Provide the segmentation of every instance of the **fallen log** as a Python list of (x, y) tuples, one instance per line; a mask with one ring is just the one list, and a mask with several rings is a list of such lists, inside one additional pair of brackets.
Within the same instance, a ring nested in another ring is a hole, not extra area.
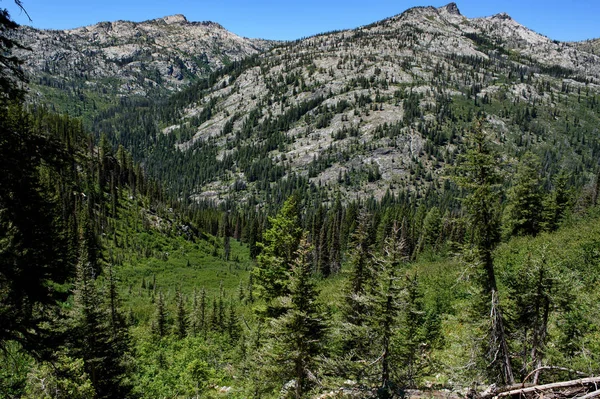
[(523, 379), (522, 383), (523, 387), (525, 386), (525, 382), (533, 375), (537, 372), (539, 372), (545, 370), (555, 370), (564, 371), (568, 372), (572, 374), (576, 374), (581, 376), (590, 375), (579, 371), (557, 366), (542, 366), (532, 371)]
[(600, 396), (600, 390), (596, 390), (596, 391), (591, 392), (581, 397), (577, 398), (578, 399), (589, 399), (593, 398), (597, 396)]
[[(555, 389), (559, 389), (593, 384), (595, 385), (600, 383), (600, 377), (589, 377), (591, 378), (586, 378), (574, 380), (534, 386), (524, 388), (514, 389), (498, 393), (494, 398), (500, 398), (511, 397), (516, 395), (521, 396), (530, 393), (536, 393), (541, 391), (545, 391)], [(600, 392), (590, 397), (591, 398), (600, 395)], [(595, 387), (595, 391), (599, 388)], [(578, 399), (584, 398), (584, 396)]]

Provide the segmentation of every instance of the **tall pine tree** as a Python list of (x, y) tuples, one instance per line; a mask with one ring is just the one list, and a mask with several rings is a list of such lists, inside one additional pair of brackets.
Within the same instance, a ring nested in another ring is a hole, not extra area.
[(481, 309), (482, 313), (489, 317), (488, 342), (486, 350), (489, 367), (493, 378), (505, 384), (514, 384), (514, 379), (504, 318), (500, 304), (493, 255), (493, 251), (500, 239), (500, 174), (498, 168), (500, 163), (497, 155), (492, 149), (488, 138), (483, 129), (483, 120), (475, 122), (474, 130), (467, 135), (466, 151), (460, 156), (455, 172), (454, 181), (468, 194), (462, 201), (467, 214), (471, 236), (470, 246), (466, 249), (468, 253), (472, 253), (474, 261), (480, 268), (480, 281), (482, 292), (482, 296), (485, 300)]

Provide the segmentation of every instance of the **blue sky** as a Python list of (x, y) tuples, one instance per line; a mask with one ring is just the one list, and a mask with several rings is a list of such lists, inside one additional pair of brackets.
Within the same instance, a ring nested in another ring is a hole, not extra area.
[[(283, 0), (258, 0), (254, 1), (234, 0), (170, 0), (21, 0), (32, 19), (31, 23), (15, 6), (13, 0), (0, 0), (0, 6), (7, 8), (17, 22), (40, 28), (65, 29), (88, 25), (103, 21), (124, 20), (141, 21), (174, 14), (183, 14), (191, 21), (202, 21), (209, 20), (220, 23), (227, 29), (241, 36), (259, 38), (289, 40), (337, 29), (352, 28), (392, 16), (416, 5), (432, 5), (438, 7), (444, 5), (449, 1), (369, 0), (307, 0), (303, 1)], [(600, 0), (507, 0), (501, 1), (465, 0), (456, 2), (462, 14), (470, 18), (506, 12), (520, 23), (553, 39), (564, 41), (581, 40), (600, 37)]]

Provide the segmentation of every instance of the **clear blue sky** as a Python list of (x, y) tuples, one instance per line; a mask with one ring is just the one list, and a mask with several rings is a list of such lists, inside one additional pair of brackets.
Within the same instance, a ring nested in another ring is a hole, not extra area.
[[(8, 8), (16, 22), (40, 28), (65, 29), (88, 25), (103, 21), (126, 20), (141, 21), (174, 14), (183, 14), (191, 21), (203, 21), (208, 20), (220, 23), (227, 29), (241, 36), (259, 38), (289, 40), (333, 30), (351, 28), (366, 24), (398, 14), (410, 7), (420, 5), (432, 5), (438, 7), (444, 5), (449, 1), (377, 0), (308, 0), (303, 1), (283, 0), (160, 0), (21, 0), (32, 19), (31, 23), (15, 6), (13, 0), (0, 0), (0, 7)], [(600, 0), (510, 0), (498, 1), (476, 0), (455, 1), (462, 14), (470, 18), (506, 12), (520, 23), (553, 39), (564, 41), (581, 40), (600, 37)]]

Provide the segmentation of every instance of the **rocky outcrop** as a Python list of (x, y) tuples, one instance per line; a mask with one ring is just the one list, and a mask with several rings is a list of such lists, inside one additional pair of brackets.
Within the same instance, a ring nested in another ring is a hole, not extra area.
[[(557, 42), (526, 28), (505, 13), (470, 20), (461, 14), (455, 2), (442, 7), (415, 7), (393, 17), (356, 29), (327, 33), (272, 47), (272, 43), (240, 38), (211, 22), (189, 22), (181, 14), (140, 23), (120, 21), (66, 31), (35, 31), (25, 27), (21, 32), (34, 50), (25, 63), (30, 72), (45, 85), (79, 83), (84, 90), (109, 90), (107, 97), (162, 90), (176, 90), (202, 74), (238, 58), (264, 50), (259, 57), (232, 72), (224, 71), (196, 92), (178, 98), (177, 109), (169, 110), (165, 119), (153, 121), (160, 129), (159, 137), (169, 137), (178, 154), (210, 158), (211, 166), (223, 164), (230, 169), (199, 183), (191, 197), (209, 200), (222, 198), (235, 187), (240, 197), (253, 190), (258, 174), (269, 168), (278, 168), (272, 179), (284, 179), (294, 173), (307, 177), (316, 186), (334, 186), (347, 196), (382, 197), (390, 190), (407, 190), (422, 195), (439, 183), (444, 164), (452, 161), (461, 142), (460, 132), (486, 102), (489, 124), (494, 127), (499, 140), (515, 147), (526, 143), (543, 143), (551, 135), (555, 143), (570, 143), (569, 132), (574, 118), (566, 118), (559, 130), (553, 125), (573, 102), (593, 106), (600, 91), (600, 57), (594, 53), (595, 41), (584, 44)], [(526, 119), (534, 112), (541, 122), (531, 125), (506, 114), (517, 106)], [(584, 156), (568, 147), (560, 152), (582, 160)], [(570, 90), (581, 93), (587, 99), (569, 100)], [(210, 143), (210, 151), (203, 152), (203, 143)], [(581, 111), (591, 120), (597, 114)]]
[(24, 60), (24, 68), (34, 84), (52, 87), (63, 87), (78, 84), (84, 89), (97, 88), (101, 92), (119, 95), (146, 94), (153, 89), (175, 90), (208, 73), (228, 63), (260, 52), (270, 47), (272, 42), (241, 37), (229, 32), (220, 25), (212, 22), (189, 22), (184, 15), (174, 15), (138, 23), (126, 21), (104, 22), (89, 26), (68, 30), (40, 30), (29, 27), (20, 27), (15, 38), (29, 50), (18, 50), (15, 54)]

